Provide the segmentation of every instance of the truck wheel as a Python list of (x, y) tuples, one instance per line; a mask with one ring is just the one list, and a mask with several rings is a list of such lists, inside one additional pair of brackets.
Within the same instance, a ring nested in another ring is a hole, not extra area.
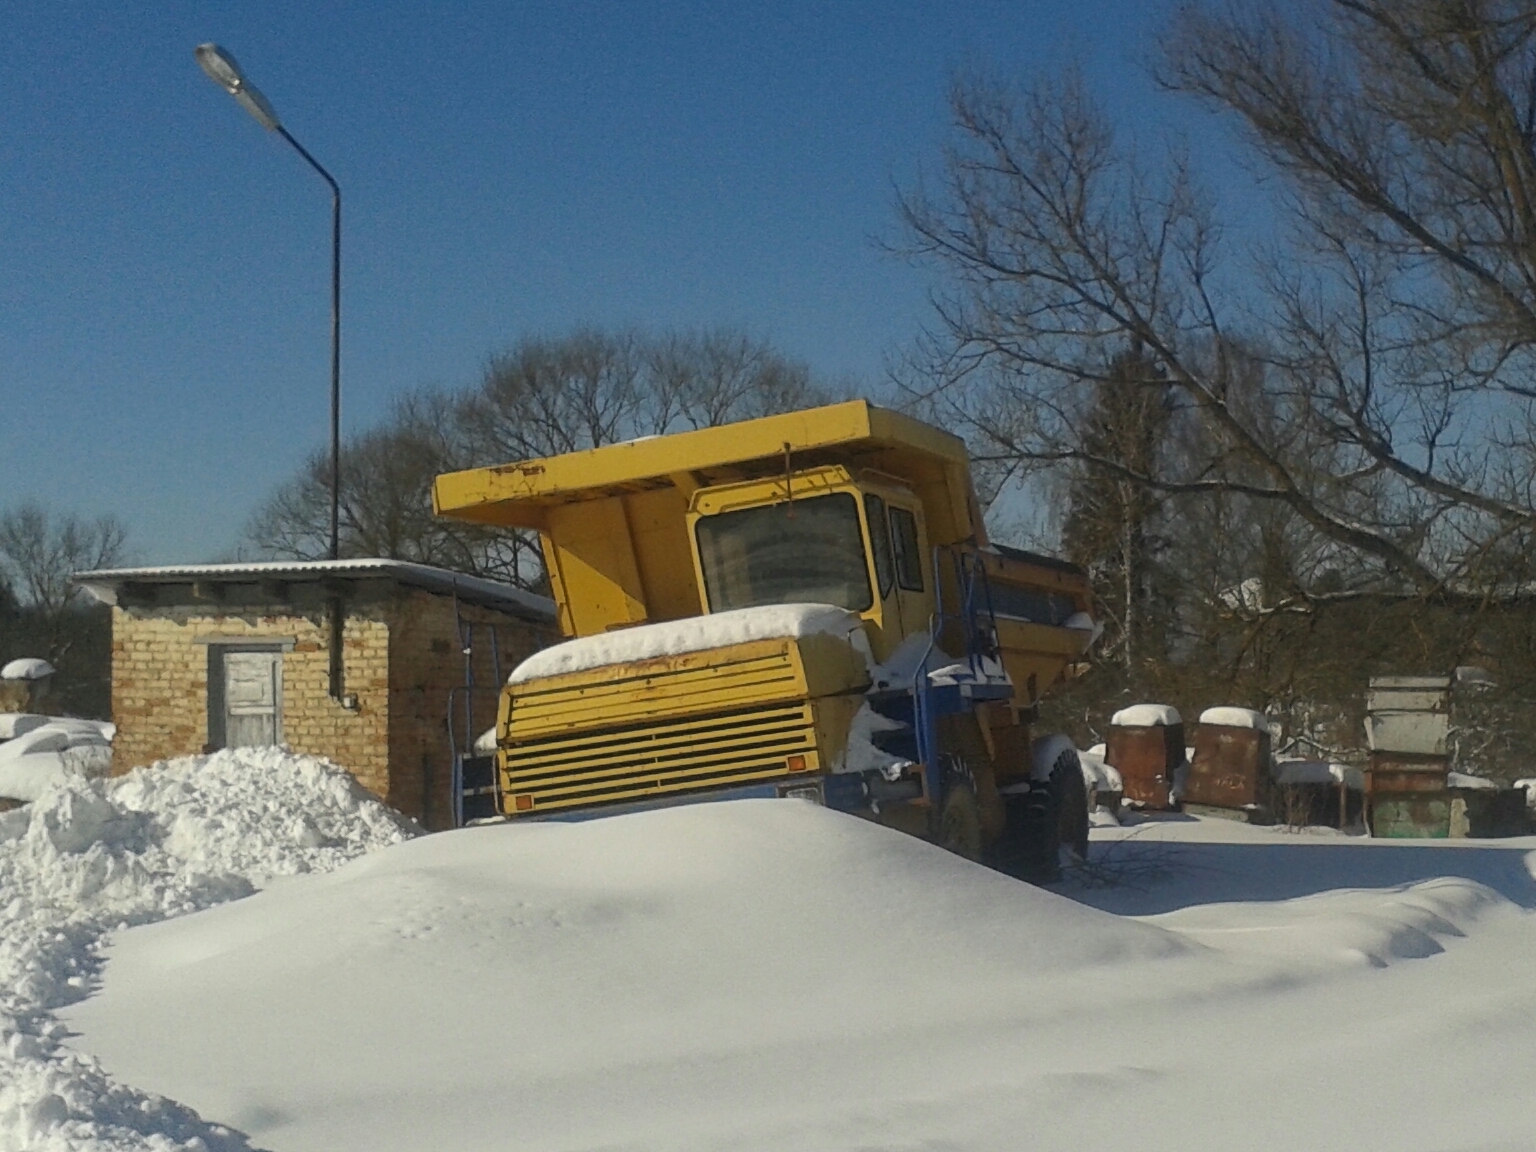
[(937, 845), (972, 862), (980, 862), (982, 854), (982, 834), (979, 803), (973, 785), (967, 780), (959, 779), (951, 782), (946, 788), (939, 819)]
[(1047, 779), (1031, 781), (1027, 789), (1004, 795), (1007, 819), (1004, 831), (994, 851), (994, 866), (1008, 874), (1037, 885), (1059, 881), (1061, 873), (1060, 849), (1064, 846), (1080, 858), (1086, 858), (1089, 824), (1085, 784), (1075, 750), (1063, 749), (1053, 763)]
[(1086, 784), (1076, 752), (1064, 749), (1053, 766), (1049, 782), (1057, 812), (1058, 846), (1067, 848), (1080, 860), (1087, 859), (1090, 826)]

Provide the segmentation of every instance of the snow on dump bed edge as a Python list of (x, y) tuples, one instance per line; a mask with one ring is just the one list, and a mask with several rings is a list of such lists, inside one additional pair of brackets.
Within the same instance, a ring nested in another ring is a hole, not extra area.
[(112, 780), (71, 778), (47, 790), (30, 806), (0, 815), (0, 1148), (44, 1147), (61, 1150), (135, 1149), (247, 1149), (246, 1139), (173, 1102), (113, 1082), (97, 1062), (64, 1049), (66, 1029), (51, 1013), (87, 994), (98, 969), (97, 944), (114, 929), (159, 920), (248, 895), (270, 877), (332, 870), (356, 856), (409, 838), (419, 829), (366, 793), (345, 771), (323, 760), (274, 748), (242, 748), (166, 762)]
[(858, 614), (827, 604), (794, 603), (760, 606), (635, 627), (566, 641), (536, 653), (515, 668), (508, 679), (509, 685), (550, 676), (573, 673), (614, 664), (682, 654), (753, 641), (827, 634), (849, 638), (862, 624)]

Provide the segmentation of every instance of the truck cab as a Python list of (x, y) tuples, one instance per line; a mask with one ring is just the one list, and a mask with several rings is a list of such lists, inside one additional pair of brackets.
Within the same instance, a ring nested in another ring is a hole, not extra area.
[(511, 820), (594, 815), (628, 806), (754, 795), (795, 795), (880, 820), (981, 858), (1006, 838), (1010, 807), (1022, 796), (1039, 809), (1051, 769), (1036, 764), (1028, 732), (1034, 702), (1084, 651), (1088, 637), (1086, 580), (1071, 565), (991, 545), (985, 537), (962, 440), (901, 414), (855, 402), (439, 477), (433, 491), (437, 513), (538, 531), (566, 642), (537, 654), (514, 672), (500, 699), (497, 730), (496, 810)]

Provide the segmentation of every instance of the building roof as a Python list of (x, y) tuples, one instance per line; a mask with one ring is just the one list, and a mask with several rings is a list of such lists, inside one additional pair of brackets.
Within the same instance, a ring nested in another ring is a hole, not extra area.
[(465, 602), (502, 611), (541, 623), (555, 619), (554, 601), (501, 582), (423, 564), (382, 558), (160, 566), (98, 570), (74, 573), (74, 583), (102, 602), (115, 605), (125, 584), (164, 587), (202, 583), (231, 584), (266, 582), (317, 583), (324, 581), (353, 581), (385, 579), (440, 595), (454, 595)]

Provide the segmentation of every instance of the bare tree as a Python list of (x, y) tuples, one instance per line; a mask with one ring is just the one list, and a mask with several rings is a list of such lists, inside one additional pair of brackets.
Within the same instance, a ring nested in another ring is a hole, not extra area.
[(115, 517), (103, 516), (90, 521), (72, 514), (57, 515), (34, 503), (26, 503), (0, 514), (0, 662), (15, 656), (44, 656), (58, 671), (50, 702), (77, 714), (106, 715), (110, 705), (111, 618), (105, 606), (92, 602), (70, 583), (76, 572), (115, 566), (124, 560), (127, 531)]
[[(728, 330), (650, 337), (584, 329), (562, 338), (530, 338), (491, 358), (478, 388), (455, 393), (415, 393), (398, 400), (384, 424), (350, 440), (343, 449), (340, 503), (342, 554), (408, 559), (504, 580), (539, 591), (546, 586), (536, 535), (442, 519), (431, 514), (432, 480), (442, 472), (555, 454), (813, 404), (824, 397), (805, 366), (782, 356), (764, 342)], [(328, 548), (329, 465), (322, 452), (272, 495), (253, 517), (247, 535), (264, 555), (308, 560), (324, 556)]]
[[(534, 542), (521, 534), (434, 517), (431, 506), (431, 484), (439, 473), (472, 466), (461, 427), (463, 400), (447, 394), (424, 392), (404, 395), (395, 401), (386, 424), (351, 439), (343, 447), (339, 504), (340, 554), (346, 557), (380, 557), (426, 563), (538, 589), (542, 577)], [(257, 511), (247, 529), (247, 537), (263, 555), (285, 559), (325, 558), (329, 548), (330, 457), (321, 451), (311, 456), (300, 473), (279, 487)]]
[(50, 621), (57, 621), (81, 593), (70, 581), (76, 572), (109, 567), (122, 561), (127, 537), (126, 528), (112, 515), (86, 520), (72, 514), (54, 515), (36, 503), (29, 502), (0, 514), (0, 563), (9, 584), (20, 590), (23, 603)]
[[(1277, 506), (1350, 555), (1380, 590), (1448, 597), (1466, 592), (1487, 550), (1536, 522), (1531, 469), (1533, 413), (1518, 381), (1527, 369), (1517, 307), (1490, 308), (1516, 290), (1513, 276), (1495, 293), (1408, 234), (1386, 235), (1386, 220), (1362, 211), (1350, 222), (1348, 189), (1297, 159), (1288, 168), (1289, 243), (1248, 263), (1236, 258), (1184, 155), (1173, 149), (1150, 165), (1117, 146), (1112, 127), (1071, 75), (1021, 92), (985, 80), (967, 79), (953, 90), (956, 142), (946, 156), (942, 189), (908, 194), (899, 205), (915, 252), (936, 260), (950, 276), (932, 341), (931, 396), (1000, 454), (1038, 465), (1072, 461), (1176, 498), (1222, 493)], [(1169, 80), (1219, 98), (1260, 100), (1238, 78), (1261, 73), (1271, 78), (1270, 119), (1254, 111), (1255, 134), (1318, 117), (1325, 127), (1386, 83), (1349, 87), (1354, 72), (1306, 67), (1305, 42), (1265, 24), (1195, 15), (1169, 51)], [(1198, 452), (1171, 456), (1157, 470), (1139, 470), (1094, 450), (1077, 432), (1084, 392), (1106, 381), (1116, 352), (1139, 345), (1160, 368)], [(1334, 30), (1331, 52), (1355, 51), (1362, 76), (1417, 68), (1411, 39), (1390, 59), (1364, 55), (1371, 37)], [(1387, 133), (1389, 112), (1403, 121), (1410, 112), (1382, 97), (1381, 122), (1338, 129), (1353, 142), (1404, 138), (1408, 127)], [(1492, 235), (1466, 235), (1455, 240), (1473, 256)], [(1440, 158), (1407, 149), (1384, 169), (1417, 155), (1427, 170)], [(1437, 259), (1448, 263), (1443, 288), (1435, 278)]]

